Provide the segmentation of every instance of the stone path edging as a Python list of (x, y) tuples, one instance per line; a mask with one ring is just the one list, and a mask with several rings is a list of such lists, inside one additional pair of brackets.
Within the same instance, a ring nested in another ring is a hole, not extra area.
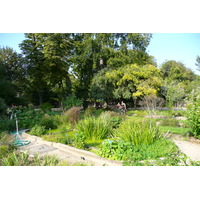
[(24, 132), (22, 134), (22, 138), (23, 138), (32, 142), (31, 143), (27, 145), (18, 148), (22, 151), (26, 151), (28, 150), (30, 154), (33, 154), (38, 153), (42, 156), (47, 155), (56, 155), (61, 159), (68, 161), (70, 163), (81, 163), (89, 165), (100, 166), (106, 165), (107, 166), (122, 166), (122, 162), (120, 161), (109, 160), (101, 157), (91, 152), (75, 148), (68, 145), (66, 145), (59, 143), (50, 142), (46, 141), (39, 137), (30, 135)]

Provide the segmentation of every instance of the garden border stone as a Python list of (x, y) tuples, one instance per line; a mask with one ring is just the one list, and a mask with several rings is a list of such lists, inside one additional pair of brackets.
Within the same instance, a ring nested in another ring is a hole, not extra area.
[[(70, 163), (82, 163), (87, 165), (102, 166), (122, 166), (122, 162), (121, 161), (109, 160), (96, 155), (97, 154), (80, 149), (59, 143), (50, 142), (46, 141), (39, 137), (30, 135), (24, 132), (23, 131), (22, 136), (23, 138), (31, 141), (29, 145), (22, 146), (18, 148), (22, 151), (27, 151), (31, 152), (32, 155), (38, 152), (40, 156), (49, 155), (57, 155), (61, 160), (65, 160)], [(46, 145), (47, 149), (49, 145), (50, 149), (49, 147), (50, 151), (47, 150), (42, 152), (38, 151), (36, 147), (40, 145)], [(34, 150), (35, 147), (35, 152)]]

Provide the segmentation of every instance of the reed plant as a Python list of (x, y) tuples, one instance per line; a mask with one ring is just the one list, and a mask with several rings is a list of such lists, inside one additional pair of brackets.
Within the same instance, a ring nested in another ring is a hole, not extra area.
[(127, 142), (131, 142), (135, 146), (143, 144), (147, 145), (152, 143), (158, 139), (161, 138), (161, 134), (158, 127), (157, 128), (156, 123), (151, 120), (140, 120), (130, 119), (122, 122), (120, 125), (115, 131), (114, 135)]
[(95, 140), (103, 139), (107, 137), (108, 137), (112, 130), (110, 121), (108, 117), (103, 116), (96, 118), (93, 116), (89, 116), (91, 117), (86, 117), (78, 122), (77, 126), (76, 126), (79, 133), (83, 133), (85, 135), (86, 139), (90, 139)]

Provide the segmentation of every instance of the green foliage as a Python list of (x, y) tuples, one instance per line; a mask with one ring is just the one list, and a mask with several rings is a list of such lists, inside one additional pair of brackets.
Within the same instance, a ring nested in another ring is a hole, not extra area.
[(199, 138), (200, 138), (200, 96), (198, 92), (197, 93), (193, 93), (191, 96), (190, 102), (189, 100), (187, 107), (188, 107), (188, 118), (189, 126), (191, 127), (193, 136)]
[(144, 145), (135, 146), (129, 142), (125, 142), (121, 140), (104, 140), (101, 146), (98, 151), (98, 154), (103, 157), (116, 160), (123, 160), (123, 164), (126, 165), (159, 165), (163, 166), (170, 165), (170, 166), (179, 165), (179, 163), (181, 159), (178, 154), (177, 155), (178, 150), (177, 146), (172, 142), (171, 141), (164, 138), (162, 138), (148, 145)]
[(59, 126), (59, 130), (64, 133), (65, 132), (69, 131), (71, 129), (71, 125), (69, 123), (67, 124), (63, 124)]
[(122, 98), (127, 99), (137, 98), (146, 95), (154, 94), (155, 95), (159, 90), (160, 85), (161, 87), (162, 81), (161, 74), (159, 70), (159, 69), (152, 65), (147, 64), (142, 66), (135, 64), (128, 64), (130, 65), (123, 66), (119, 68), (106, 70), (99, 72), (101, 74), (97, 74), (98, 77), (93, 79), (92, 85), (92, 89), (93, 93), (96, 93), (104, 99), (108, 92), (110, 92), (109, 93), (107, 98), (111, 98), (118, 99)]
[[(8, 154), (14, 151), (16, 148), (15, 146), (10, 143), (14, 140), (13, 139), (12, 136), (6, 132), (0, 132), (0, 160), (7, 156), (7, 154)], [(1, 160), (0, 162), (1, 164)]]
[(53, 105), (51, 103), (47, 102), (46, 102), (42, 104), (41, 103), (40, 107), (44, 112), (51, 111), (51, 110), (53, 107)]
[(65, 98), (62, 103), (63, 104), (63, 108), (66, 109), (68, 109), (74, 107), (81, 107), (83, 103), (80, 99), (76, 98), (76, 96), (69, 96)]
[(18, 151), (14, 151), (14, 152), (8, 154), (3, 160), (1, 164), (1, 165), (6, 166), (25, 166), (29, 165), (30, 162), (28, 158), (29, 158), (27, 151), (26, 153), (19, 153)]
[(59, 143), (66, 144), (67, 142), (67, 136), (65, 134), (61, 133), (57, 133), (55, 134), (47, 135), (43, 135), (42, 137), (43, 139), (48, 141), (51, 142)]
[(59, 165), (60, 162), (57, 156), (50, 156), (46, 155), (42, 158), (40, 158), (38, 154), (33, 157), (35, 158), (30, 158), (28, 152), (24, 152), (14, 151), (14, 152), (7, 154), (5, 158), (0, 161), (0, 165), (3, 166), (55, 166)]
[(32, 127), (29, 133), (32, 135), (35, 135), (40, 137), (40, 136), (44, 135), (46, 131), (44, 126), (34, 125), (36, 126)]
[(182, 135), (184, 136), (191, 135), (190, 132), (191, 134), (191, 129), (189, 128), (177, 127), (163, 126), (159, 126), (160, 131), (163, 133), (172, 133)]
[(15, 120), (11, 120), (7, 119), (1, 120), (0, 118), (0, 131), (12, 131), (16, 130), (16, 124)]
[(148, 112), (145, 110), (129, 110), (125, 113), (128, 115), (132, 115), (131, 116), (133, 115), (135, 117), (145, 117), (143, 116), (148, 115)]
[(111, 124), (109, 119), (104, 116), (97, 118), (90, 116), (92, 117), (87, 117), (79, 121), (76, 127), (79, 133), (83, 133), (85, 135), (86, 139), (90, 139), (95, 140), (102, 139), (108, 137), (111, 133), (112, 129), (111, 128)]
[(41, 120), (44, 115), (45, 114), (41, 111), (40, 110), (36, 111), (30, 106), (31, 107), (19, 109), (17, 113), (17, 117), (19, 120), (19, 128), (31, 128), (37, 124), (39, 124)]
[(73, 141), (72, 145), (77, 148), (82, 149), (84, 148), (86, 139), (85, 135), (82, 133), (76, 133)]
[(63, 114), (67, 121), (73, 126), (75, 126), (75, 125), (78, 121), (80, 113), (80, 109), (77, 107), (73, 107), (71, 108)]
[(60, 102), (66, 94), (71, 92), (71, 88), (69, 75), (68, 71), (69, 67), (69, 63), (67, 58), (70, 56), (70, 49), (74, 47), (69, 41), (71, 40), (70, 37), (71, 34), (67, 33), (28, 33), (24, 35), (26, 39), (19, 45), (24, 55), (27, 67), (26, 80), (26, 94), (30, 96), (29, 98), (33, 101), (33, 99), (39, 97), (39, 99), (35, 102), (42, 104), (44, 99), (46, 101), (52, 100), (48, 97), (48, 93), (52, 95)]
[(6, 156), (9, 152), (9, 146), (7, 145), (0, 145), (0, 159), (1, 159)]
[(84, 116), (89, 117), (87, 116), (92, 116), (96, 110), (96, 108), (95, 107), (91, 107), (91, 106), (87, 108), (84, 113)]
[(179, 121), (173, 118), (166, 118), (168, 119), (163, 119), (159, 125), (162, 126), (179, 127), (180, 126), (179, 123)]
[(112, 159), (117, 160), (124, 160), (127, 156), (128, 155), (132, 152), (134, 147), (130, 142), (126, 142), (119, 140), (104, 140), (102, 143), (102, 144), (98, 151), (98, 154), (103, 157)]
[(152, 143), (161, 137), (161, 135), (158, 128), (155, 123), (150, 120), (141, 120), (129, 119), (124, 121), (120, 124), (119, 128), (116, 129), (114, 135), (127, 142), (131, 142), (133, 145), (137, 146), (143, 144), (147, 145)]
[(4, 99), (0, 97), (0, 114), (4, 114), (6, 112), (7, 106)]
[(102, 118), (103, 118), (111, 124), (112, 128), (117, 128), (120, 124), (125, 118), (125, 117), (124, 115), (120, 115), (117, 113), (113, 111), (105, 111), (101, 113), (100, 116)]
[(174, 61), (175, 60), (169, 60), (171, 61), (167, 61), (162, 64), (161, 69), (162, 73), (164, 78), (167, 78), (171, 80), (184, 81), (188, 80), (191, 81), (195, 78), (194, 73), (189, 69), (185, 67), (183, 63)]
[(44, 128), (47, 129), (53, 129), (57, 128), (59, 122), (55, 120), (58, 119), (52, 116), (46, 115), (43, 117), (42, 117), (38, 125), (46, 127)]

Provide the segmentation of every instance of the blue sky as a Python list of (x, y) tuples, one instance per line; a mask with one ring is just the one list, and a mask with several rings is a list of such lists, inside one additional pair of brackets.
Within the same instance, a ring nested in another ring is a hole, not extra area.
[(196, 73), (200, 75), (200, 73), (196, 70), (197, 66), (195, 64), (197, 55), (199, 55), (200, 57), (200, 33), (155, 33), (152, 38), (147, 50), (150, 55), (154, 56), (159, 66), (164, 62), (167, 60), (174, 60), (179, 61), (185, 64), (186, 67), (191, 69)]
[[(149, 46), (148, 47), (147, 51), (150, 55), (154, 56), (159, 66), (164, 62), (167, 60), (174, 60), (179, 61), (185, 64), (186, 67), (192, 69), (196, 74), (200, 75), (200, 73), (196, 69), (195, 63), (197, 55), (199, 55), (200, 57), (200, 33), (154, 33)], [(20, 50), (18, 46), (22, 41), (24, 38), (24, 34), (22, 33), (0, 33), (0, 47), (7, 46), (11, 47), (18, 52), (20, 52)]]

